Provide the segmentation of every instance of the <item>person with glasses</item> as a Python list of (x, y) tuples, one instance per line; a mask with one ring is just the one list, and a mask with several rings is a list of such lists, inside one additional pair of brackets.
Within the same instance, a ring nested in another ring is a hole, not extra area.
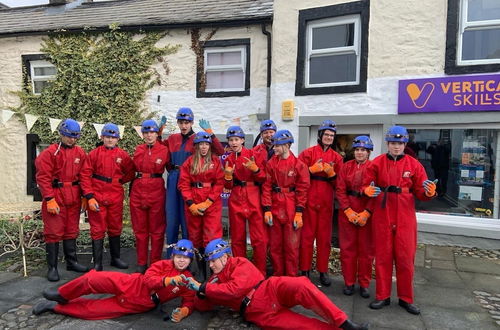
[(80, 180), (82, 166), (87, 156), (84, 150), (76, 144), (81, 135), (81, 131), (79, 123), (69, 118), (62, 121), (58, 128), (60, 137), (60, 141), (51, 145), (41, 152), (35, 161), (36, 171), (36, 180), (43, 198), (42, 207), (42, 218), (44, 225), (44, 236), (48, 266), (47, 279), (51, 281), (59, 281), (60, 277), (57, 269), (59, 242), (62, 241), (67, 270), (79, 272), (87, 272), (88, 268), (78, 263), (76, 251), (76, 239), (79, 234), (79, 227), (80, 211), (82, 206)]
[[(240, 312), (241, 316), (247, 321), (253, 323), (263, 329), (331, 329), (338, 328), (350, 330), (360, 330), (369, 329), (367, 324), (359, 325), (349, 320), (347, 315), (310, 281), (304, 277), (273, 276), (265, 280), (262, 273), (249, 261), (245, 258), (231, 256), (231, 248), (227, 242), (220, 238), (212, 241), (206, 246), (205, 257), (208, 262), (213, 273), (207, 281), (200, 283), (193, 278), (186, 277), (183, 284), (196, 293), (194, 306), (197, 311), (209, 311), (218, 306), (225, 306)], [(319, 318), (309, 317), (296, 312), (290, 308), (299, 305), (314, 312)]]
[(294, 140), (290, 130), (279, 130), (273, 137), (274, 156), (266, 163), (266, 180), (262, 189), (262, 202), (264, 213), (264, 221), (270, 227), (269, 242), (271, 260), (273, 268), (273, 276), (298, 276), (300, 233), (303, 225), (302, 215), (306, 206), (308, 190), (310, 186), (310, 180), (307, 166), (299, 159), (293, 153), (290, 149)]
[(107, 123), (102, 127), (101, 134), (102, 145), (92, 150), (88, 155), (81, 171), (81, 186), (88, 205), (87, 209), (90, 226), (90, 233), (92, 241), (94, 268), (97, 272), (103, 270), (102, 262), (104, 239), (107, 231), (109, 242), (109, 247), (111, 258), (111, 266), (121, 269), (128, 269), (128, 264), (120, 259), (120, 238), (122, 231), (124, 190), (122, 185), (132, 180), (135, 175), (135, 165), (127, 152), (117, 146), (120, 136), (119, 127), (113, 123)]
[[(181, 304), (171, 312), (170, 317), (171, 322), (179, 322), (192, 313), (194, 306), (194, 292), (189, 290), (184, 286), (179, 286), (183, 281), (183, 276), (188, 277), (192, 276), (188, 268), (196, 252), (190, 240), (181, 240), (172, 246), (174, 256), (169, 260), (160, 260), (151, 265), (144, 275), (136, 273), (132, 274), (105, 271), (99, 272), (93, 270), (82, 276), (70, 281), (57, 289), (52, 288), (43, 290), (44, 300), (33, 306), (33, 314), (38, 315), (47, 312), (51, 312), (88, 320), (97, 320), (117, 318), (125, 315), (141, 313), (155, 309), (158, 305), (176, 298), (181, 297)], [(90, 294), (106, 294), (113, 295), (94, 299), (81, 297)]]
[[(255, 157), (261, 161), (262, 163), (266, 163), (273, 155), (274, 151), (272, 143), (272, 138), (276, 131), (277, 131), (277, 127), (273, 120), (267, 119), (269, 120), (263, 120), (260, 125), (260, 131), (259, 135), (262, 140), (262, 143), (254, 146), (253, 150)], [(255, 144), (258, 140), (257, 138)]]
[(306, 149), (299, 154), (299, 158), (307, 166), (310, 178), (311, 185), (308, 191), (307, 203), (304, 213), (304, 227), (302, 230), (300, 254), (300, 265), (301, 275), (309, 277), (312, 264), (314, 241), (316, 241), (316, 268), (320, 275), (320, 283), (325, 286), (331, 286), (331, 281), (328, 275), (328, 268), (331, 245), (331, 239), (333, 222), (333, 208), (336, 183), (336, 176), (340, 169), (343, 163), (343, 157), (333, 149), (333, 144), (336, 132), (336, 123), (331, 120), (326, 120), (321, 123), (318, 129), (317, 145)]
[(372, 219), (372, 227), (375, 247), (376, 299), (368, 306), (373, 309), (380, 309), (390, 304), (393, 268), (394, 264), (396, 271), (397, 293), (399, 300), (399, 305), (409, 313), (416, 315), (420, 314), (420, 310), (414, 303), (413, 279), (414, 273), (414, 265), (417, 243), (417, 226), (415, 206), (415, 198), (425, 201), (430, 200), (436, 196), (436, 182), (428, 180), (424, 167), (415, 158), (404, 155), (404, 150), (409, 140), (409, 134), (404, 126), (393, 126), (388, 129), (385, 138), (387, 144), (388, 152), (375, 158), (367, 169), (363, 182), (364, 194), (375, 199), (370, 202), (370, 210), (373, 210)]
[(345, 287), (343, 293), (350, 296), (354, 293), (356, 281), (359, 283), (360, 297), (369, 298), (370, 294), (368, 289), (372, 275), (372, 267), (374, 256), (374, 248), (372, 238), (372, 221), (370, 220), (371, 212), (367, 206), (369, 199), (363, 192), (362, 188), (363, 180), (370, 162), (369, 157), (374, 145), (369, 136), (356, 136), (352, 143), (352, 147), (354, 151), (354, 159), (344, 163), (338, 175), (336, 195), (340, 206), (339, 219), (340, 258)]
[[(206, 244), (214, 238), (222, 236), (222, 204), (221, 195), (224, 183), (224, 174), (219, 157), (213, 154), (211, 150), (212, 139), (209, 133), (203, 132), (199, 132), (195, 135), (194, 142), (194, 154), (188, 158), (181, 167), (178, 187), (185, 202), (185, 211), (189, 236), (195, 247), (202, 253)], [(201, 270), (201, 274), (206, 279), (206, 264), (202, 259), (198, 263), (198, 269)]]
[(256, 156), (254, 150), (244, 148), (245, 138), (245, 132), (238, 126), (230, 126), (227, 131), (226, 135), (231, 152), (227, 158), (225, 164), (224, 173), (225, 179), (224, 188), (232, 190), (228, 202), (229, 212), (230, 236), (234, 255), (238, 257), (247, 257), (247, 248), (246, 244), (247, 238), (247, 220), (250, 235), (251, 245), (253, 249), (253, 261), (256, 267), (265, 275), (266, 271), (267, 244), (268, 238), (267, 229), (263, 221), (263, 216), (261, 207), (260, 188), (264, 181), (266, 176), (263, 164)]
[[(180, 133), (171, 134), (166, 140), (162, 140), (162, 143), (168, 147), (168, 154), (167, 169), (168, 173), (167, 182), (166, 214), (167, 224), (166, 234), (167, 244), (173, 244), (178, 240), (180, 228), (182, 238), (188, 238), (188, 230), (186, 224), (186, 216), (184, 212), (184, 201), (178, 186), (180, 172), (180, 168), (189, 156), (193, 155), (195, 134), (192, 128), (194, 121), (194, 115), (192, 110), (187, 107), (181, 107), (177, 112), (176, 117), (177, 123)], [(218, 156), (224, 154), (224, 148), (213, 132), (209, 121), (202, 119), (199, 122), (200, 127), (209, 135), (212, 141), (211, 147), (214, 154)], [(171, 249), (167, 249), (166, 258), (170, 258)]]
[(149, 245), (151, 250), (149, 257), (150, 265), (161, 259), (164, 244), (166, 223), (165, 216), (165, 184), (163, 179), (163, 175), (167, 162), (167, 157), (168, 149), (158, 141), (158, 136), (159, 128), (156, 122), (151, 119), (143, 121), (141, 127), (144, 143), (136, 147), (133, 159), (135, 165), (136, 173), (135, 178), (131, 184), (130, 201), (130, 212), (132, 225), (136, 240), (137, 262), (136, 272), (144, 273), (148, 266)]

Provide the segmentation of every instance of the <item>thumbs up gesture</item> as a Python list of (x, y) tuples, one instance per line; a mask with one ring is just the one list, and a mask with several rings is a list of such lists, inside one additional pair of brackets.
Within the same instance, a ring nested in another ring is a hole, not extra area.
[(322, 160), (323, 159), (318, 159), (313, 165), (309, 167), (309, 170), (311, 174), (315, 174), (318, 173), (323, 172), (324, 168), (324, 166)]
[(428, 197), (434, 197), (436, 193), (436, 184), (438, 181), (438, 179), (433, 180), (435, 181), (425, 180), (422, 184), (423, 186), (425, 191), (425, 195)]
[(257, 173), (259, 170), (259, 168), (255, 162), (255, 160), (253, 156), (250, 159), (246, 157), (243, 157), (248, 161), (242, 164), (248, 169), (254, 173)]
[(229, 162), (226, 161), (224, 169), (224, 174), (225, 180), (230, 181), (233, 179), (234, 167), (235, 166), (230, 166)]
[(376, 197), (381, 193), (381, 189), (379, 187), (375, 186), (374, 182), (372, 181), (369, 186), (367, 186), (364, 190), (364, 194), (369, 197)]

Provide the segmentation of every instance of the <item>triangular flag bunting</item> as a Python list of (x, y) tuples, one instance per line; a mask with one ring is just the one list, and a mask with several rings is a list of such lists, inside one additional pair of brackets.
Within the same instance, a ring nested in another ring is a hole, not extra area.
[(39, 116), (29, 114), (25, 114), (25, 118), (26, 122), (27, 130), (29, 132), (33, 126), (36, 121), (38, 120)]
[(2, 110), (2, 114), (1, 115), (2, 119), (2, 123), (5, 124), (6, 124), (9, 119), (11, 118), (14, 113), (13, 111), (7, 110)]
[(93, 125), (96, 131), (98, 136), (101, 136), (102, 129), (104, 126), (104, 124), (93, 123)]
[[(85, 123), (84, 121), (77, 121), (80, 126), (80, 129), (83, 130), (83, 127)], [(97, 134), (100, 135), (100, 132)]]
[(51, 131), (52, 133), (57, 130), (57, 129), (59, 125), (62, 120), (62, 119), (49, 118), (50, 125)]
[(134, 126), (134, 128), (138, 135), (142, 138), (142, 130), (141, 132), (142, 127), (140, 126)]
[(119, 130), (121, 139), (125, 138), (124, 137), (125, 131), (125, 126), (123, 125), (118, 125)]

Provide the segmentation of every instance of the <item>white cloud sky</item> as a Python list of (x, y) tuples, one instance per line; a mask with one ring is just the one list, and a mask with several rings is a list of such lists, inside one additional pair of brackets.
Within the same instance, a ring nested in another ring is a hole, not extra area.
[(49, 0), (0, 0), (0, 2), (10, 7), (33, 6), (34, 5), (48, 4)]

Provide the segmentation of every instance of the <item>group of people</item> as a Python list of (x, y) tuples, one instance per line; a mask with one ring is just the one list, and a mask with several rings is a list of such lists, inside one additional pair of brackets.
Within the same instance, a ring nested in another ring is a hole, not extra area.
[[(80, 209), (87, 209), (91, 230), (94, 270), (53, 292), (43, 293), (47, 299), (36, 312), (49, 310), (85, 318), (80, 305), (70, 305), (75, 301), (93, 309), (92, 303), (74, 299), (84, 294), (105, 292), (115, 294), (109, 303), (114, 314), (95, 314), (99, 319), (152, 309), (155, 304), (173, 298), (172, 293), (184, 295), (182, 306), (172, 313), (172, 320), (181, 320), (195, 309), (204, 310), (215, 304), (225, 305), (240, 311), (244, 317), (262, 327), (289, 327), (291, 322), (324, 328), (334, 326), (346, 329), (364, 329), (368, 326), (355, 324), (341, 311), (309, 281), (314, 248), (316, 244), (316, 266), (322, 285), (329, 286), (328, 266), (331, 247), (332, 222), (335, 199), (339, 204), (339, 232), (342, 271), (344, 278), (344, 294), (353, 295), (357, 281), (360, 295), (368, 299), (374, 259), (376, 275), (376, 299), (368, 306), (376, 310), (390, 304), (393, 263), (396, 267), (399, 305), (412, 314), (420, 314), (413, 302), (413, 266), (416, 247), (416, 222), (414, 199), (429, 200), (436, 195), (436, 182), (428, 180), (422, 165), (412, 157), (405, 157), (404, 149), (409, 139), (407, 130), (401, 126), (391, 126), (386, 135), (388, 153), (369, 161), (374, 142), (367, 136), (358, 136), (353, 140), (354, 159), (345, 163), (333, 146), (337, 129), (334, 121), (326, 120), (319, 126), (317, 144), (304, 150), (296, 157), (290, 148), (295, 139), (289, 130), (278, 130), (273, 120), (264, 120), (259, 128), (262, 143), (251, 149), (245, 147), (245, 133), (240, 126), (229, 126), (226, 136), (230, 153), (222, 164), (219, 157), (225, 150), (206, 120), (200, 120), (201, 133), (193, 132), (194, 115), (190, 108), (180, 108), (176, 116), (180, 132), (162, 140), (163, 121), (146, 120), (140, 125), (145, 143), (136, 147), (133, 158), (117, 146), (120, 135), (117, 125), (110, 123), (104, 125), (101, 135), (103, 144), (87, 154), (75, 144), (80, 136), (80, 125), (72, 119), (65, 119), (59, 127), (61, 141), (50, 146), (36, 159), (37, 181), (44, 199), (42, 206), (49, 281), (59, 281), (57, 266), (59, 244), (62, 240), (68, 270), (87, 272), (88, 268), (77, 262), (76, 247)], [(123, 269), (129, 267), (120, 257), (124, 191), (123, 184), (130, 181), (130, 211), (137, 252), (137, 273), (121, 280), (111, 272), (103, 272), (102, 260), (104, 237), (108, 235), (112, 266)], [(224, 188), (231, 191), (228, 203), (231, 247), (222, 239), (222, 192)], [(327, 323), (296, 314), (288, 309), (296, 303), (310, 308), (325, 319)], [(196, 252), (206, 258), (195, 258), (205, 283), (198, 283), (187, 270)], [(253, 264), (247, 260), (247, 221), (253, 254)], [(274, 276), (264, 281), (268, 254), (271, 261)], [(148, 304), (132, 302), (133, 295), (149, 300)], [(167, 243), (166, 257), (173, 261), (161, 260), (166, 237)], [(176, 262), (179, 255), (189, 258), (182, 263)], [(165, 168), (168, 172), (166, 189), (163, 177)], [(213, 274), (207, 277), (206, 260)], [(271, 308), (272, 303), (281, 308)]]

